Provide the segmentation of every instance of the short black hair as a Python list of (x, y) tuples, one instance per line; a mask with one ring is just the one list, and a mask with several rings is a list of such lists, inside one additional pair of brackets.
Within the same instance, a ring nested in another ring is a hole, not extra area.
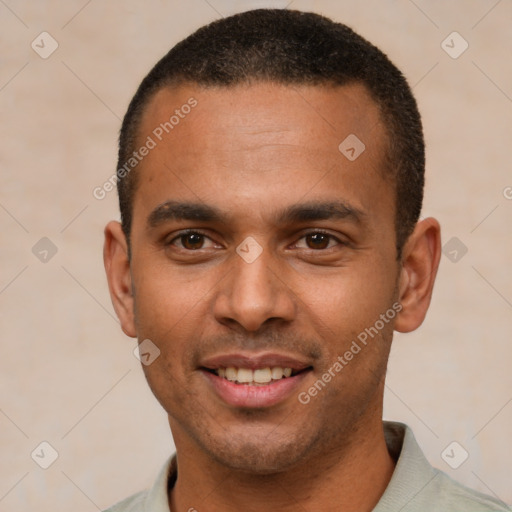
[(403, 75), (384, 53), (344, 24), (338, 23), (318, 14), (284, 9), (256, 9), (215, 21), (201, 28), (174, 46), (153, 68), (143, 80), (130, 103), (120, 130), (117, 176), (122, 227), (129, 244), (132, 219), (133, 199), (137, 183), (137, 172), (120, 173), (122, 166), (133, 156), (142, 114), (149, 101), (159, 89), (190, 83), (205, 86), (230, 86), (260, 82), (269, 82), (286, 85), (344, 85), (359, 83), (364, 85), (379, 108), (387, 133), (387, 148), (384, 165), (386, 172), (393, 178), (396, 204), (396, 246), (398, 255), (418, 220), (422, 208), (425, 162), (425, 148), (420, 114), (412, 92)]

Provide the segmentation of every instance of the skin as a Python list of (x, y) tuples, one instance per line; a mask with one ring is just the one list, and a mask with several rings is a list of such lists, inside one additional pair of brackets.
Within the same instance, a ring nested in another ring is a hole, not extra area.
[[(395, 245), (395, 194), (382, 166), (387, 137), (377, 107), (362, 85), (294, 87), (264, 83), (225, 88), (202, 88), (194, 84), (158, 91), (145, 110), (140, 129), (140, 143), (193, 95), (199, 104), (138, 165), (139, 179), (134, 201), (130, 262), (125, 238), (118, 222), (110, 222), (105, 229), (104, 258), (112, 300), (124, 332), (129, 336), (152, 340), (162, 354), (144, 369), (150, 387), (167, 412), (177, 452), (179, 478), (168, 500), (173, 511), (263, 511), (272, 506), (278, 510), (369, 511), (375, 506), (387, 486), (395, 465), (387, 451), (382, 430), (382, 408), (385, 373), (393, 331), (409, 332), (421, 325), (429, 305), (440, 256), (440, 225), (432, 218), (419, 221), (398, 262)], [(403, 309), (306, 406), (298, 401), (296, 393), (274, 406), (255, 409), (230, 406), (220, 399), (198, 367), (201, 360), (219, 353), (244, 351), (253, 354), (271, 350), (305, 360), (311, 367), (297, 391), (307, 391), (333, 364), (363, 330), (371, 326), (398, 301)], [(221, 221), (167, 219), (152, 227), (147, 224), (152, 211), (167, 201), (193, 202), (218, 208), (226, 217)], [(278, 213), (289, 206), (340, 201), (359, 213), (357, 217), (277, 221)], [(355, 161), (349, 161), (338, 149), (338, 144), (353, 132), (367, 147)], [(253, 263), (246, 263), (235, 250), (248, 235), (256, 239), (263, 252)], [(193, 238), (194, 246), (178, 236), (186, 228), (196, 229), (205, 236)], [(312, 236), (320, 229), (331, 237)]]

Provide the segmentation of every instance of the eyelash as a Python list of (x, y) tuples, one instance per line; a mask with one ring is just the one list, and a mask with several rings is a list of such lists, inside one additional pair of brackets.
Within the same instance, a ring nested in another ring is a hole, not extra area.
[[(316, 229), (305, 233), (298, 239), (301, 240), (309, 235), (320, 234), (326, 235), (329, 239), (337, 242), (337, 245), (344, 246), (348, 244), (335, 236), (328, 232), (324, 230), (320, 229)], [(180, 232), (169, 241), (166, 245), (174, 245), (175, 240), (178, 240), (187, 235), (195, 234), (211, 240), (211, 238), (206, 234), (199, 230), (193, 229), (188, 229)], [(329, 247), (325, 249), (308, 249), (308, 250), (316, 252), (326, 251), (333, 248)], [(203, 249), (190, 250), (183, 247), (179, 248), (183, 250), (189, 252), (197, 252)]]

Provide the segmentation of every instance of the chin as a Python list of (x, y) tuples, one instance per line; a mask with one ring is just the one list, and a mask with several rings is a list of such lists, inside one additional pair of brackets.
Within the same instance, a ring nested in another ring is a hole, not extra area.
[(263, 450), (255, 446), (245, 446), (242, 453), (238, 452), (212, 454), (216, 459), (218, 463), (232, 470), (252, 475), (269, 475), (283, 472), (293, 466), (298, 460), (294, 457), (290, 459), (290, 449), (270, 451), (267, 447)]
[(204, 448), (218, 463), (232, 470), (253, 475), (269, 475), (283, 472), (302, 462), (315, 443), (314, 439), (298, 434), (282, 436), (269, 434), (264, 435), (259, 439), (254, 435), (241, 437), (231, 434), (228, 439), (216, 440), (210, 439), (211, 443)]

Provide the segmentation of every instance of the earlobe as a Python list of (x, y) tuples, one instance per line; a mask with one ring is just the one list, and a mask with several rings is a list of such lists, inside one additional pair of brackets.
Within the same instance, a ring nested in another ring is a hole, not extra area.
[(424, 320), (431, 300), (433, 288), (439, 264), (441, 252), (440, 227), (439, 223), (434, 218), (427, 218), (417, 223), (416, 227), (404, 246), (402, 260), (402, 266), (399, 285), (399, 300), (403, 308), (397, 317), (394, 329), (400, 332), (409, 332), (418, 328)]
[(126, 239), (120, 223), (112, 220), (105, 228), (104, 233), (105, 237), (103, 254), (105, 267), (111, 299), (116, 313), (120, 321), (123, 332), (130, 337), (136, 337), (136, 333), (134, 317), (134, 299), (132, 289), (132, 282), (130, 268), (130, 263), (128, 257), (128, 248)]

